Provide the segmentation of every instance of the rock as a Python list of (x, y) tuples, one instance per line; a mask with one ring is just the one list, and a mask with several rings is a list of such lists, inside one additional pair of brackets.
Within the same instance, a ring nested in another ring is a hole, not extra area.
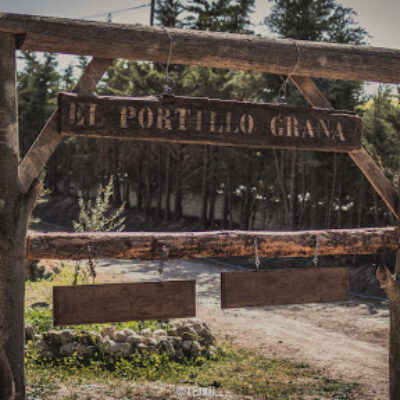
[(179, 349), (176, 349), (175, 355), (175, 359), (178, 360), (183, 359), (184, 357), (184, 353), (182, 348), (177, 348)]
[(73, 341), (74, 337), (74, 332), (72, 329), (62, 330), (59, 336), (60, 344), (62, 344), (62, 345)]
[(211, 358), (215, 358), (217, 355), (217, 350), (215, 346), (210, 346), (208, 349), (208, 356)]
[(50, 330), (44, 333), (43, 334), (43, 339), (44, 339), (46, 343), (58, 345), (62, 345), (61, 338), (61, 331), (54, 330)]
[(97, 339), (99, 340), (99, 344), (102, 339), (102, 336), (96, 333), (97, 332), (84, 331), (77, 335), (77, 338), (78, 342), (84, 345), (93, 345), (95, 344)]
[(29, 306), (33, 309), (40, 308), (44, 308), (48, 309), (50, 307), (48, 303), (46, 302), (37, 302), (30, 305), (32, 306)]
[(147, 352), (151, 354), (159, 354), (159, 349), (158, 351), (157, 347), (153, 346), (148, 346), (147, 348)]
[(61, 266), (57, 265), (54, 265), (52, 268), (52, 269), (55, 274), (59, 274), (61, 271)]
[(165, 339), (171, 342), (174, 346), (176, 348), (180, 346), (182, 342), (182, 338), (179, 336), (167, 336)]
[(78, 343), (76, 347), (76, 351), (78, 355), (78, 356), (82, 357), (86, 356), (87, 352), (87, 346), (83, 345), (85, 344)]
[(192, 340), (196, 339), (197, 335), (195, 330), (192, 328), (188, 326), (181, 326), (177, 328), (178, 336), (180, 336), (185, 340)]
[(133, 334), (128, 336), (127, 338), (127, 342), (131, 344), (136, 345), (140, 343), (143, 343), (143, 337), (134, 333)]
[(199, 342), (194, 340), (191, 346), (190, 351), (192, 355), (192, 356), (196, 357), (200, 355), (201, 353), (201, 346)]
[(158, 343), (156, 339), (151, 337), (146, 337), (145, 339), (144, 337), (143, 343), (147, 345), (148, 346), (155, 346), (153, 347), (157, 346)]
[(45, 273), (46, 269), (46, 268), (43, 264), (39, 264), (39, 262), (36, 267), (36, 271), (41, 275), (43, 275)]
[(190, 352), (191, 348), (193, 342), (190, 340), (183, 340), (182, 343), (182, 349), (186, 352)]
[(203, 336), (207, 335), (211, 332), (205, 323), (201, 321), (200, 321), (193, 323), (192, 327), (198, 336)]
[(169, 329), (167, 333), (168, 333), (168, 336), (178, 336), (178, 332), (177, 328), (174, 327), (174, 328)]
[(174, 346), (172, 342), (167, 340), (161, 340), (158, 347), (160, 352), (163, 353), (164, 353), (170, 357), (170, 358), (174, 358), (176, 353), (175, 350)]
[(26, 341), (34, 339), (35, 335), (35, 332), (33, 326), (29, 324), (28, 323), (25, 327), (25, 339)]
[(54, 354), (51, 350), (48, 350), (44, 352), (41, 356), (42, 359), (47, 360), (53, 360), (55, 359), (55, 355)]
[[(95, 342), (94, 344), (98, 345), (102, 343), (105, 338), (102, 338), (104, 337), (100, 335), (102, 334), (96, 333), (94, 335), (94, 342)], [(109, 337), (108, 338), (109, 340)]]
[(78, 344), (70, 342), (62, 345), (59, 350), (60, 355), (63, 356), (68, 356), (74, 353)]
[(158, 329), (154, 331), (153, 334), (155, 336), (166, 336), (166, 334), (165, 330), (161, 329)]
[(38, 351), (39, 354), (42, 354), (50, 348), (44, 340), (39, 340), (35, 343), (35, 347), (36, 351)]
[(142, 353), (146, 351), (147, 351), (147, 346), (143, 343), (139, 343), (136, 348)]
[(151, 328), (147, 328), (142, 330), (141, 329), (140, 334), (143, 336), (147, 337), (151, 335), (152, 334), (152, 330)]
[(117, 342), (122, 343), (126, 342), (127, 336), (124, 332), (120, 331), (116, 331), (114, 335), (114, 340)]
[(76, 348), (77, 355), (81, 357), (92, 358), (96, 352), (97, 348), (94, 346), (90, 346), (92, 345), (87, 346), (83, 344), (79, 343)]
[(113, 340), (114, 339), (114, 335), (116, 331), (116, 328), (113, 326), (107, 326), (103, 328), (100, 333), (103, 337), (108, 336), (109, 336), (109, 338)]
[(93, 358), (97, 350), (96, 346), (91, 346), (91, 345), (86, 347), (86, 356), (89, 358)]
[(53, 274), (52, 272), (48, 271), (47, 271), (43, 274), (43, 278), (46, 279), (48, 279), (52, 278)]
[(122, 357), (125, 358), (130, 357), (128, 356), (132, 354), (132, 345), (129, 343), (117, 343), (118, 351), (117, 353)]
[(134, 334), (135, 332), (133, 330), (126, 328), (125, 327), (122, 331), (127, 337)]
[(202, 337), (199, 338), (199, 341), (202, 345), (207, 346), (211, 345), (211, 344), (215, 343), (215, 338), (212, 334), (210, 330), (207, 328), (203, 333)]
[(104, 340), (99, 347), (100, 351), (103, 353), (111, 353), (109, 354), (117, 353), (119, 349), (117, 344), (115, 341), (111, 340)]

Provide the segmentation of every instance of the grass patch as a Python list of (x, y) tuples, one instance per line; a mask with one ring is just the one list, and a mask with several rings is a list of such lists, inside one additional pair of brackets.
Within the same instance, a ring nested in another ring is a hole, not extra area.
[[(100, 358), (90, 362), (85, 362), (76, 355), (53, 362), (39, 362), (32, 343), (28, 343), (26, 357), (26, 372), (29, 400), (44, 399), (146, 399), (176, 399), (176, 386), (183, 386), (187, 385), (216, 388), (217, 392), (222, 390), (238, 397), (221, 397), (241, 399), (250, 396), (259, 399), (323, 399), (352, 400), (358, 391), (356, 384), (346, 383), (326, 378), (319, 372), (307, 366), (274, 359), (268, 359), (252, 352), (226, 345), (220, 345), (215, 359), (198, 358), (181, 362), (171, 361), (165, 356), (155, 354), (150, 357), (142, 357), (138, 354), (134, 354), (127, 360), (116, 358), (112, 360)], [(52, 310), (43, 308), (33, 309), (29, 307), (32, 303), (44, 301), (51, 305), (52, 286), (71, 284), (73, 277), (73, 267), (67, 266), (51, 281), (27, 282), (26, 305), (26, 322), (34, 326), (36, 333), (40, 333), (52, 328)], [(127, 327), (136, 331), (149, 327), (157, 328), (161, 325), (155, 321), (114, 324), (120, 328)], [(142, 388), (149, 382), (161, 382), (165, 387), (162, 393), (152, 393), (152, 388)], [(99, 330), (107, 324), (74, 327), (74, 329), (82, 329)]]

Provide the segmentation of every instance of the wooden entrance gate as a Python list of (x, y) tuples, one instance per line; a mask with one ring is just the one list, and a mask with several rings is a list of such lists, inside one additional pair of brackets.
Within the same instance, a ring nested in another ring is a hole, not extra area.
[[(24, 258), (87, 259), (86, 248), (90, 245), (92, 258), (106, 258), (161, 259), (161, 246), (168, 246), (170, 258), (213, 256), (253, 255), (253, 242), (256, 237), (259, 244), (259, 255), (280, 257), (313, 255), (317, 239), (319, 243), (319, 254), (372, 254), (378, 252), (398, 251), (395, 275), (382, 268), (378, 270), (378, 277), (386, 290), (390, 303), (391, 320), (390, 355), (390, 391), (392, 400), (400, 398), (400, 290), (397, 277), (400, 273), (399, 232), (396, 227), (347, 230), (332, 230), (293, 232), (241, 232), (231, 231), (165, 234), (161, 233), (124, 233), (106, 234), (98, 233), (44, 234), (26, 235), (27, 222), (39, 191), (38, 176), (62, 138), (62, 134), (70, 134), (71, 127), (62, 119), (60, 133), (60, 109), (56, 110), (22, 161), (19, 163), (18, 129), (17, 124), (15, 50), (54, 52), (94, 56), (75, 88), (77, 96), (89, 96), (114, 58), (120, 58), (165, 62), (168, 58), (169, 40), (164, 28), (133, 26), (10, 14), (0, 14), (0, 279), (0, 396), (24, 398), (24, 340), (23, 336)], [(309, 77), (317, 77), (361, 81), (400, 83), (400, 50), (395, 50), (335, 44), (312, 43), (292, 40), (275, 40), (250, 36), (170, 29), (170, 34), (174, 35), (174, 53), (170, 61), (175, 64), (192, 64), (220, 68), (242, 69), (287, 75), (312, 106), (325, 108), (328, 114), (332, 107)], [(321, 122), (318, 128), (342, 147), (332, 149), (347, 152), (385, 202), (395, 217), (399, 218), (399, 197), (397, 191), (364, 149), (360, 145), (357, 124), (353, 126), (354, 132), (342, 131), (337, 124), (334, 136)], [(282, 144), (283, 127), (270, 122), (272, 136), (267, 144), (277, 147), (300, 147), (300, 142), (294, 133), (295, 122), (291, 115), (291, 138), (298, 140), (288, 145)], [(237, 122), (243, 134), (236, 145), (245, 145), (252, 132), (252, 120), (248, 115)], [(119, 135), (137, 115), (121, 112), (119, 116)], [(305, 147), (321, 150), (322, 143), (312, 140)], [(150, 112), (143, 111), (143, 127), (150, 125)], [(82, 120), (83, 111), (80, 118), (75, 107), (74, 122)], [(229, 118), (226, 113), (224, 129), (226, 134)], [(219, 144), (230, 144), (225, 136)], [(250, 138), (248, 144), (257, 146), (257, 142)], [(206, 143), (197, 139), (194, 133), (190, 140)], [(211, 113), (209, 119), (210, 130), (213, 125)], [(304, 122), (309, 135), (312, 139), (311, 131)], [(182, 118), (175, 123), (182, 127)], [(138, 139), (145, 139), (143, 131)]]

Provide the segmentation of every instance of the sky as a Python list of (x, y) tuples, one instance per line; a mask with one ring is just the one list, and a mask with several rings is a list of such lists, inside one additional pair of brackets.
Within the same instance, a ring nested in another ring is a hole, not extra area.
[[(149, 24), (150, 16), (149, 0), (43, 0), (0, 0), (0, 12), (6, 12), (41, 15), (70, 18), (81, 18), (106, 21), (108, 12), (116, 10), (122, 10), (133, 7), (145, 5), (144, 7), (133, 10), (112, 13), (112, 22)], [(370, 45), (400, 49), (400, 27), (399, 23), (400, 7), (400, 0), (343, 0), (338, 2), (347, 7), (353, 8), (358, 14), (357, 19), (361, 26), (365, 28), (371, 36), (368, 40)], [(253, 29), (264, 36), (271, 36), (267, 29), (261, 22), (267, 14), (272, 3), (267, 0), (256, 0), (255, 12), (252, 17)], [(61, 56), (59, 61), (62, 68), (73, 60), (70, 56)]]

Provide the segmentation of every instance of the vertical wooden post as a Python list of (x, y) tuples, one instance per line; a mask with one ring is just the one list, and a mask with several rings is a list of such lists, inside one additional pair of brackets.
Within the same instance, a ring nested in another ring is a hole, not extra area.
[(395, 400), (400, 399), (400, 251), (397, 251), (396, 256), (395, 279), (395, 285), (394, 290), (395, 294), (391, 296), (390, 303), (390, 344), (389, 361), (390, 375), (389, 379), (390, 383), (390, 399)]
[(27, 220), (36, 196), (36, 185), (25, 197), (20, 190), (18, 176), (19, 151), (17, 113), (16, 76), (15, 43), (15, 36), (7, 33), (0, 33), (0, 395), (0, 399), (25, 399), (24, 378), (24, 297), (25, 275), (24, 267)]

